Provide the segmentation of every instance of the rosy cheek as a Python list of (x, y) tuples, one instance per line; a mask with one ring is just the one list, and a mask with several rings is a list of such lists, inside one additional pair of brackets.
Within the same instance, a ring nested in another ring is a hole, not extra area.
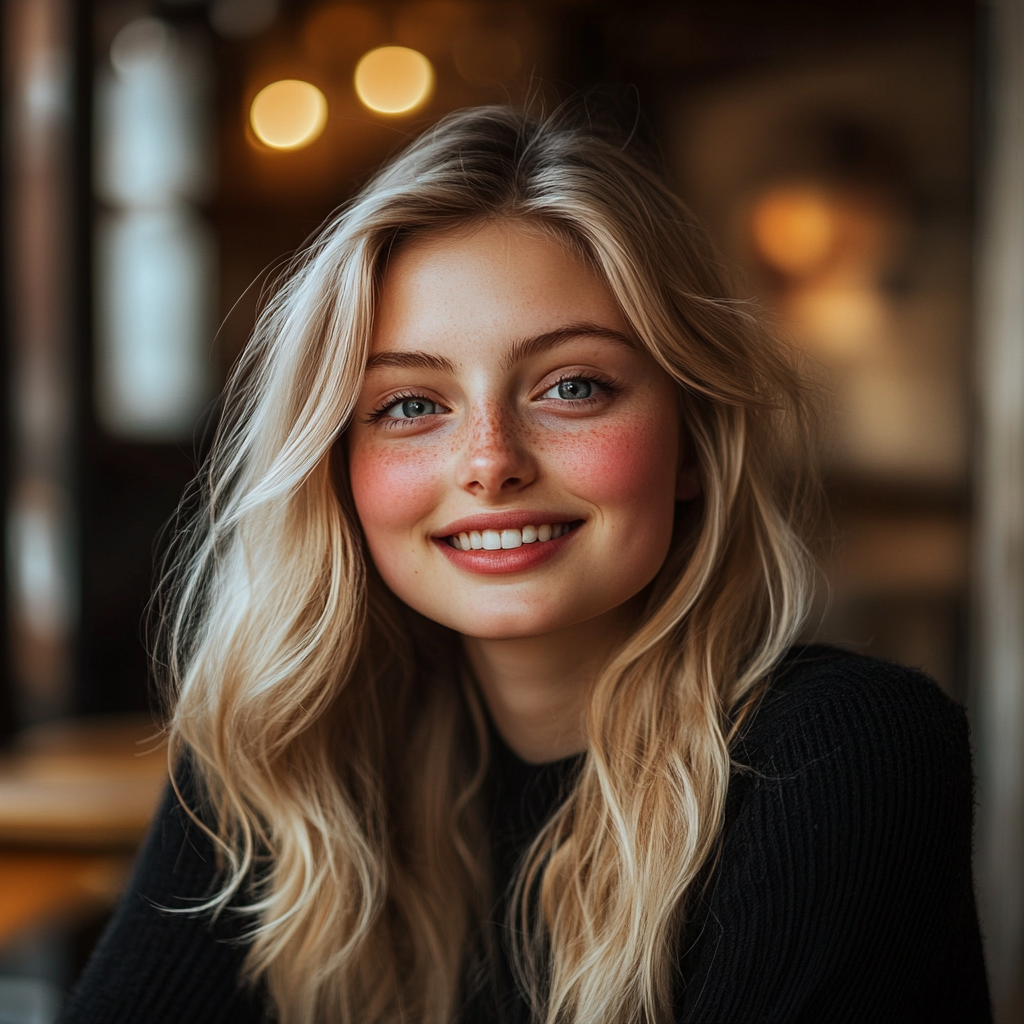
[(425, 453), (406, 450), (401, 452), (387, 445), (362, 445), (357, 441), (350, 447), (349, 466), (351, 485), (357, 512), (371, 546), (375, 547), (374, 540), (386, 534), (408, 532), (436, 506), (440, 476), (436, 459)]
[(559, 462), (567, 480), (579, 484), (591, 499), (615, 503), (654, 499), (661, 492), (674, 492), (678, 442), (673, 434), (674, 426), (667, 428), (664, 419), (635, 415), (621, 417), (560, 440), (557, 451), (552, 453)]

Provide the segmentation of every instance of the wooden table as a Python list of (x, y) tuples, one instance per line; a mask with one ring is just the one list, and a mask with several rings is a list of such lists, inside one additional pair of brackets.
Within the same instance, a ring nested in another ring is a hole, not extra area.
[(113, 906), (127, 878), (132, 862), (131, 854), (108, 854), (65, 851), (32, 851), (0, 850), (0, 946), (22, 933), (49, 924), (75, 921), (103, 911)]
[(25, 930), (59, 920), (71, 920), (112, 906), (127, 876), (136, 846), (143, 837), (167, 779), (166, 750), (150, 719), (120, 717), (52, 723), (24, 732), (11, 749), (0, 756), (0, 945)]

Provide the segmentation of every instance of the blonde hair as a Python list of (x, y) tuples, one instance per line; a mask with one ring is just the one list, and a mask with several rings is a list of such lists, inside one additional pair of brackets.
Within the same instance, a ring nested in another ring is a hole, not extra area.
[(491, 106), (452, 114), (427, 132), (373, 178), (308, 248), (266, 308), (227, 389), (223, 421), (199, 480), (199, 507), (181, 535), (162, 592), (162, 673), (174, 705), (170, 728), (175, 756), (188, 753), (223, 862), (224, 884), (205, 909), (243, 906), (252, 923), (248, 977), (265, 979), (282, 1022), (450, 1022), (493, 895), (479, 791), (489, 758), (483, 712), (454, 635), (425, 622), (387, 591), (369, 561), (348, 489), (341, 438), (361, 387), (382, 271), (389, 253), (406, 238), (487, 218), (527, 219), (566, 240), (602, 273), (636, 335), (681, 388), (684, 426), (699, 465), (703, 497), (681, 508), (670, 554), (651, 587), (641, 624), (596, 680), (588, 707), (589, 745), (573, 789), (535, 840), (517, 876), (510, 914), (525, 937), (514, 959), (538, 1021), (618, 1024), (669, 1020), (687, 901), (717, 845), (729, 780), (731, 731), (799, 631), (808, 609), (813, 571), (802, 536), (811, 497), (808, 403), (792, 361), (754, 308), (731, 297), (712, 249), (686, 208), (646, 166), (591, 126)]

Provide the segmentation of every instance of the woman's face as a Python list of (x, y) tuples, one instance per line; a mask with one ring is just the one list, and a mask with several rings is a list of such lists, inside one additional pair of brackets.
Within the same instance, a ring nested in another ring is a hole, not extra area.
[(383, 281), (369, 366), (347, 442), (354, 502), (376, 567), (389, 588), (412, 609), (467, 636), (495, 639), (525, 638), (549, 633), (619, 609), (655, 577), (669, 550), (675, 501), (697, 493), (695, 470), (681, 454), (678, 397), (673, 381), (634, 340), (607, 286), (589, 267), (540, 230), (512, 222), (492, 222), (413, 241), (391, 260)]

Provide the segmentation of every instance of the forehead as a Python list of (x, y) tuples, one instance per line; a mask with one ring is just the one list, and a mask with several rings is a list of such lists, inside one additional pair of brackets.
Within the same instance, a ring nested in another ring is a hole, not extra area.
[(383, 278), (375, 320), (373, 352), (420, 348), (426, 344), (446, 350), (470, 344), (485, 345), (550, 332), (571, 323), (597, 323), (625, 334), (626, 326), (619, 307), (603, 278), (565, 243), (533, 224), (509, 221), (491, 221), (413, 239), (390, 260)]

